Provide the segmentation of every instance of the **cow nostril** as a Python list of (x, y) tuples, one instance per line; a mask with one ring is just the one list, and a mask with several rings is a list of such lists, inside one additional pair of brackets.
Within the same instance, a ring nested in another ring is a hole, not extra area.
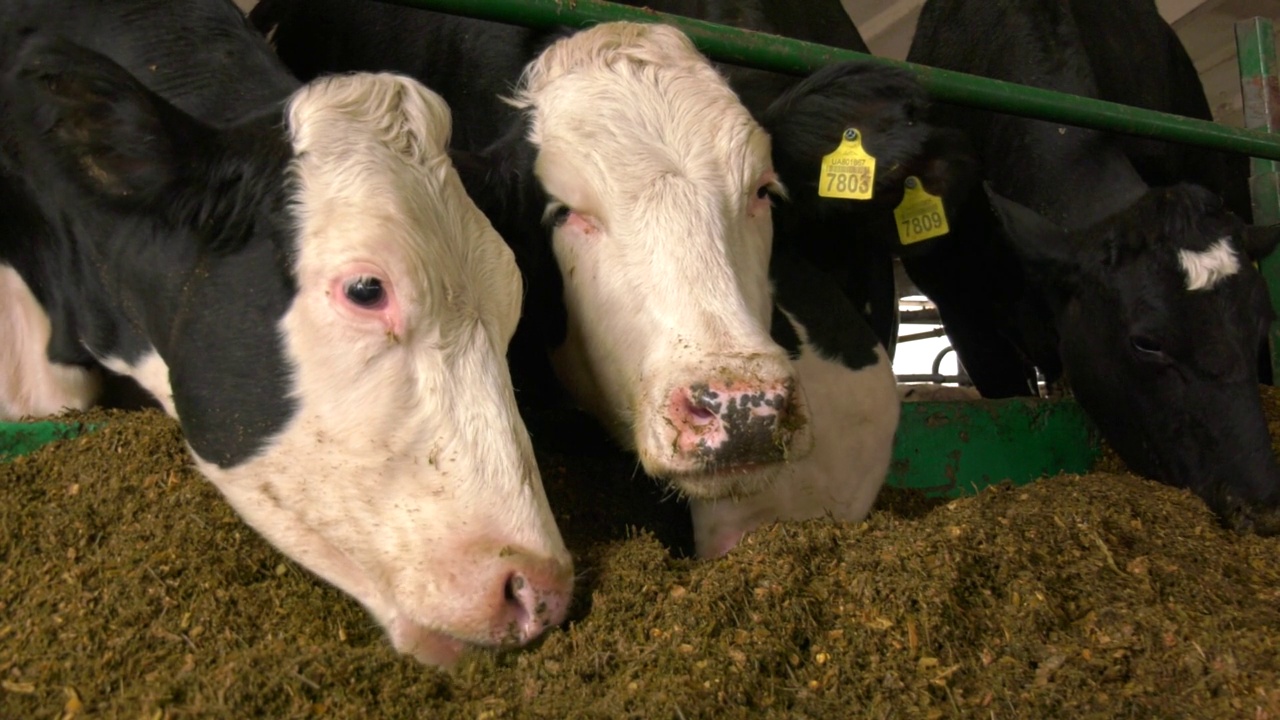
[(511, 619), (522, 640), (526, 640), (537, 632), (533, 626), (537, 620), (537, 594), (530, 585), (528, 581), (522, 574), (515, 572), (508, 577), (504, 589), (504, 600), (511, 614)]
[(704, 424), (713, 420), (716, 416), (715, 412), (705, 407), (690, 403), (689, 410), (690, 419), (699, 424)]

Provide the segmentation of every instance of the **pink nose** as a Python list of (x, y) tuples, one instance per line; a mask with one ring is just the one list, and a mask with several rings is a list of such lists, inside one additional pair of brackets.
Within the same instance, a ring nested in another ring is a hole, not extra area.
[(793, 417), (793, 381), (789, 379), (760, 383), (714, 381), (677, 388), (669, 396), (666, 416), (676, 433), (674, 448), (680, 458), (726, 468), (743, 465), (779, 461), (785, 458), (794, 430), (789, 422)]
[(571, 566), (547, 560), (525, 558), (514, 559), (513, 568), (504, 580), (501, 622), (506, 640), (518, 644), (525, 644), (538, 636), (546, 629), (560, 624), (566, 617), (572, 594), (573, 579)]

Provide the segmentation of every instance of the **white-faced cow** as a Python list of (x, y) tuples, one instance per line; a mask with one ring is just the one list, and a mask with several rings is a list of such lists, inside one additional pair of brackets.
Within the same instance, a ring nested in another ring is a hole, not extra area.
[[(864, 516), (883, 481), (898, 407), (886, 356), (861, 319), (841, 319), (835, 307), (811, 305), (815, 318), (791, 315), (803, 334), (774, 304), (769, 282), (773, 195), (782, 192), (771, 162), (769, 137), (714, 69), (678, 31), (662, 26), (609, 24), (553, 40), (530, 31), (388, 6), (340, 2), (298, 3), (270, 0), (254, 10), (253, 20), (271, 34), (284, 61), (301, 74), (383, 67), (414, 72), (452, 96), (461, 114), (488, 118), (489, 133), (472, 126), (473, 154), (458, 153), (469, 188), (515, 250), (530, 288), (522, 325), (561, 383), (626, 446), (635, 450), (649, 475), (666, 479), (709, 512), (695, 512), (701, 554), (720, 554), (757, 523), (778, 517)], [(464, 77), (481, 67), (475, 86), (497, 94), (501, 84), (492, 74), (516, 66), (511, 57), (551, 41), (510, 83), (514, 109), (502, 110), (499, 97), (469, 93)], [(411, 51), (365, 31), (382, 27), (417, 38)], [(776, 497), (797, 493), (793, 502), (769, 503), (764, 490)], [(520, 367), (537, 359), (513, 356), (513, 374)], [(860, 419), (857, 431), (844, 424), (854, 414)]]
[[(1277, 231), (1246, 226), (1213, 192), (1177, 180), (1206, 182), (1236, 202), (1230, 179), (1212, 177), (1223, 158), (1146, 141), (1122, 140), (1101, 132), (946, 106), (935, 117), (968, 133), (981, 158), (989, 196), (977, 189), (951, 225), (951, 235), (931, 241), (927, 253), (903, 259), (909, 274), (936, 304), (963, 363), (985, 396), (1031, 394), (1036, 366), (1051, 380), (1064, 372), (1077, 398), (1129, 466), (1136, 471), (1197, 492), (1232, 526), (1280, 533), (1280, 480), (1258, 397), (1256, 353), (1272, 315), (1264, 283), (1252, 263), (1275, 247)], [(1023, 0), (998, 4), (947, 0), (930, 0), (924, 7), (909, 58), (915, 62), (1063, 91), (1206, 117), (1208, 110), (1194, 70), (1177, 38), (1147, 0)]]
[[(839, 62), (803, 78), (724, 63), (717, 65), (751, 112), (772, 135), (775, 168), (787, 186), (787, 199), (775, 209), (775, 245), (793, 247), (813, 266), (836, 282), (853, 306), (866, 317), (891, 354), (896, 341), (898, 296), (894, 281), (893, 254), (911, 250), (900, 243), (894, 210), (903, 200), (906, 179), (914, 175), (928, 191), (949, 201), (963, 194), (972, 175), (972, 152), (962, 133), (926, 123), (929, 98), (908, 71), (869, 62)], [(839, 0), (620, 0), (624, 4), (869, 54), (869, 50)], [(839, 147), (846, 128), (858, 129), (865, 150), (877, 160), (871, 198), (856, 200), (820, 197), (821, 159)]]
[(180, 422), (197, 465), (250, 525), (288, 555), (360, 601), (387, 631), (395, 648), (430, 663), (449, 664), (467, 647), (523, 643), (564, 618), (572, 586), (572, 564), (554, 523), (515, 400), (503, 354), (519, 318), (522, 282), (511, 252), (467, 195), (446, 153), (451, 121), (446, 103), (409, 77), (352, 74), (299, 86), (228, 0), (128, 0), (102, 3), (4, 1), (0, 43), (0, 279), (2, 327), (17, 328), (17, 354), (0, 355), (6, 417), (92, 403), (92, 376), (102, 366), (137, 379)]

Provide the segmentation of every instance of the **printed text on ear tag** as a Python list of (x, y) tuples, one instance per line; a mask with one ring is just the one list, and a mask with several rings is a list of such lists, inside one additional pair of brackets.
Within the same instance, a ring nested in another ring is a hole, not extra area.
[(948, 233), (949, 229), (942, 200), (938, 197), (927, 192), (917, 177), (911, 176), (905, 180), (903, 199), (894, 211), (899, 237), (902, 245), (908, 245)]
[(849, 128), (844, 131), (840, 145), (831, 153), (823, 157), (819, 185), (819, 195), (823, 197), (864, 200), (872, 198), (876, 160), (865, 151), (862, 145), (862, 135), (857, 129)]

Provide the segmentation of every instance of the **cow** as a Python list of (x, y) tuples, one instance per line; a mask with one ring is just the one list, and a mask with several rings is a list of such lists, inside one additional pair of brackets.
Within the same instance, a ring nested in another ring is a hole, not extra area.
[[(898, 408), (887, 356), (870, 332), (857, 336), (858, 352), (832, 355), (840, 334), (864, 321), (794, 318), (829, 334), (817, 343), (794, 342), (797, 325), (772, 300), (769, 282), (773, 197), (784, 192), (772, 168), (768, 135), (685, 36), (668, 27), (613, 23), (576, 33), (549, 34), (384, 5), (269, 0), (253, 10), (252, 21), (271, 36), (282, 59), (301, 76), (364, 69), (389, 69), (413, 73), (452, 99), (460, 115), (474, 118), (472, 145), (454, 150), (471, 192), (515, 249), (530, 286), (522, 325), (535, 338), (533, 355), (511, 360), (520, 387), (519, 369), (549, 355), (555, 378), (627, 448), (635, 450), (647, 474), (664, 479), (696, 504), (706, 501), (723, 520), (698, 543), (700, 555), (720, 555), (768, 512), (729, 519), (743, 500), (764, 491), (784, 494), (804, 476), (814, 486), (839, 482), (871, 489), (834, 514), (860, 520), (883, 482)], [(551, 43), (509, 82), (510, 108), (502, 109), (497, 73), (514, 71), (514, 56)], [(825, 467), (865, 443), (877, 449), (827, 480), (802, 469)], [(754, 443), (734, 447), (734, 412), (761, 428)], [(846, 438), (841, 418), (866, 415), (867, 437)], [(866, 397), (834, 395), (849, 407), (833, 410), (827, 396), (867, 384)], [(839, 84), (857, 71), (841, 67), (826, 74), (826, 83)], [(749, 415), (733, 405), (744, 384), (753, 407)], [(834, 510), (809, 504), (805, 515), (783, 512), (775, 517), (815, 516)], [(772, 404), (781, 409), (773, 426), (761, 421)], [(811, 462), (804, 459), (809, 445), (827, 444)], [(409, 48), (391, 40), (403, 35), (417, 38)], [(468, 91), (472, 70), (484, 92)], [(843, 500), (843, 489), (825, 496)]]
[(572, 562), (553, 519), (503, 357), (519, 317), (522, 281), (512, 253), (468, 196), (446, 152), (451, 120), (445, 101), (410, 78), (389, 74), (356, 74), (299, 84), (229, 0), (122, 0), (112, 3), (4, 0), (0, 35), (0, 289), (0, 327), (18, 328), (17, 353), (1, 355), (5, 397), (0, 405), (8, 418), (91, 404), (96, 376), (105, 368), (134, 378), (180, 423), (195, 464), (249, 525), (291, 558), (365, 605), (398, 650), (429, 664), (450, 665), (468, 648), (524, 644), (565, 618), (573, 586)]
[[(893, 210), (903, 201), (906, 179), (913, 176), (946, 203), (962, 196), (972, 175), (972, 150), (963, 134), (925, 122), (930, 100), (909, 71), (871, 62), (839, 62), (804, 78), (724, 63), (717, 65), (741, 99), (773, 137), (775, 168), (786, 181), (787, 201), (775, 213), (776, 242), (795, 246), (813, 268), (833, 278), (853, 307), (864, 315), (892, 356), (897, 337), (898, 294), (894, 279), (893, 256), (910, 250), (902, 244)], [(839, 0), (619, 0), (623, 4), (867, 54), (871, 52)], [(859, 131), (865, 148), (877, 161), (871, 198), (854, 201), (820, 196), (822, 158), (840, 146), (843, 132), (851, 126)]]
[[(1272, 316), (1265, 285), (1253, 263), (1275, 248), (1278, 229), (1248, 226), (1206, 183), (1239, 209), (1241, 193), (1217, 172), (1228, 164), (1222, 158), (1048, 122), (940, 105), (931, 119), (966, 132), (980, 157), (982, 177), (952, 220), (950, 235), (934, 239), (903, 264), (914, 281), (935, 303), (962, 362), (984, 397), (1035, 394), (1036, 368), (1051, 382), (1064, 375), (1080, 403), (1130, 469), (1199, 494), (1231, 527), (1280, 533), (1280, 480), (1258, 396), (1256, 354)], [(999, 4), (930, 0), (924, 6), (908, 59), (914, 62), (1091, 97), (1139, 102), (1150, 108), (1209, 116), (1195, 71), (1171, 29), (1147, 0), (1018, 0)]]

